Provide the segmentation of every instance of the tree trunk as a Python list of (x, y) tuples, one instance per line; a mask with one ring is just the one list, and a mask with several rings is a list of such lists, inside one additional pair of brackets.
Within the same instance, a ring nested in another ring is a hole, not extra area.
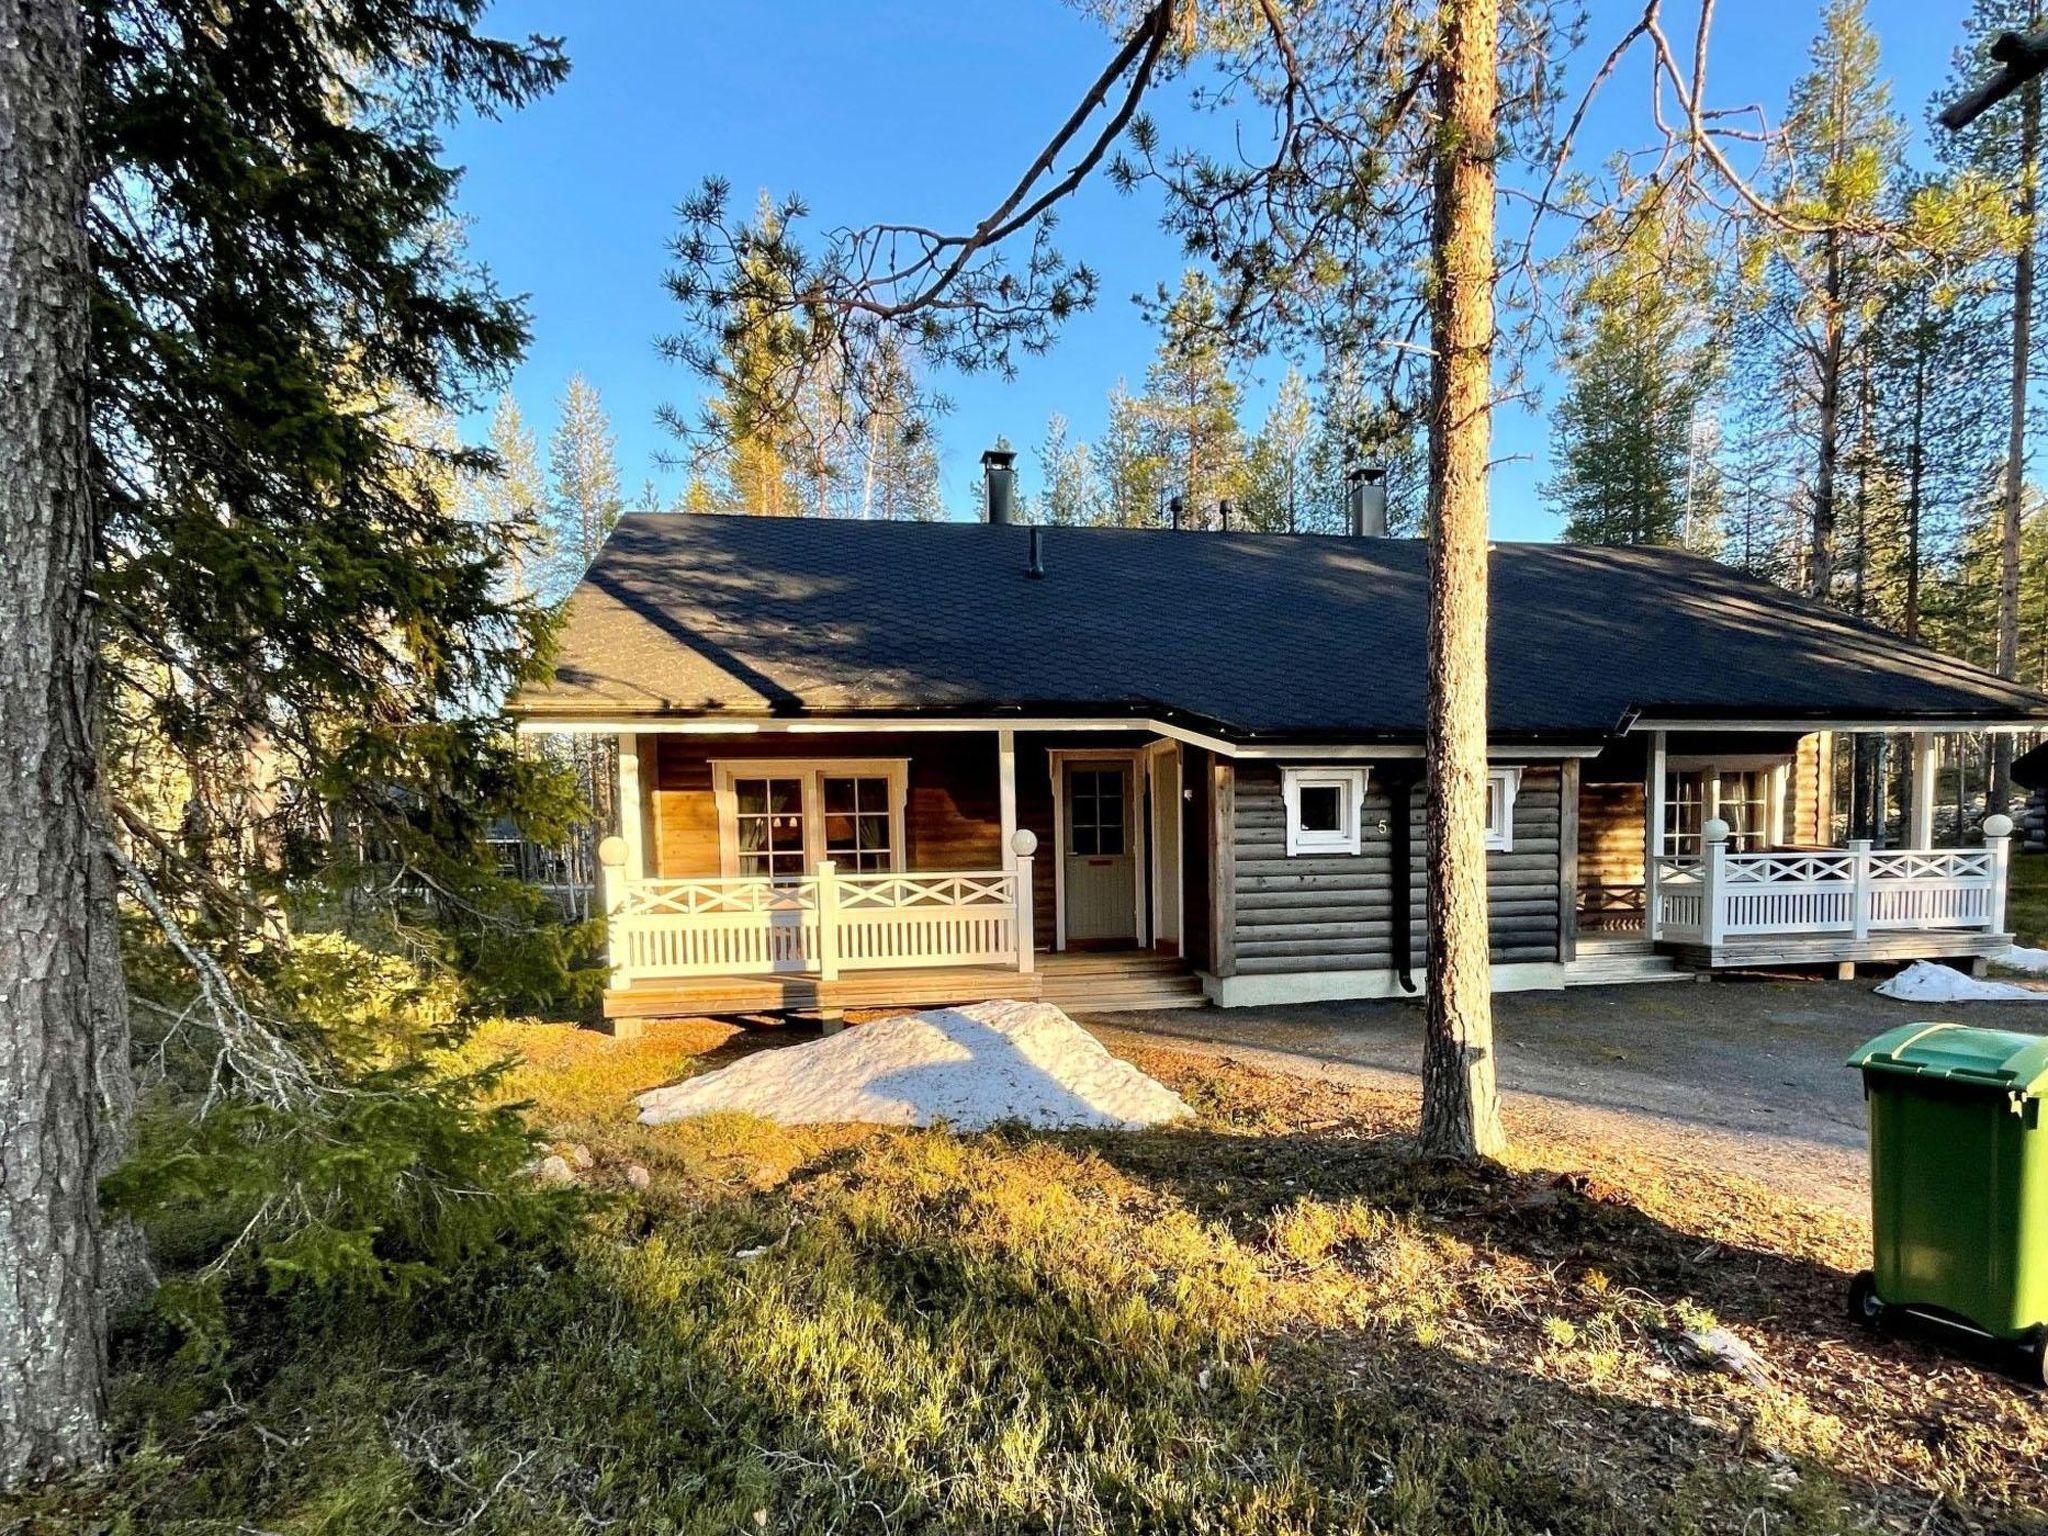
[[(2031, 346), (2031, 312), (2038, 198), (2034, 180), (2040, 150), (2041, 116), (2039, 81), (2022, 88), (2019, 179), (2021, 236), (2015, 260), (2011, 338), (2011, 368), (2008, 447), (2000, 536), (2000, 578), (1997, 629), (1997, 671), (2010, 680), (2018, 676), (2020, 559), (2026, 460), (2026, 418)], [(2012, 798), (2013, 737), (2002, 732), (1994, 738), (1987, 814), (2009, 811)]]
[(1428, 1153), (1466, 1158), (1496, 1155), (1503, 1147), (1493, 1048), (1484, 826), (1487, 792), (1488, 487), (1493, 313), (1498, 0), (1451, 0), (1435, 86), (1442, 125), (1434, 194), (1433, 394), (1430, 437), (1436, 502), (1431, 534), (1427, 725), (1428, 813), (1427, 820), (1428, 968), (1421, 1144)]
[(1905, 636), (1915, 642), (1920, 638), (1920, 585), (1923, 541), (1922, 524), (1926, 390), (1926, 377), (1931, 339), (1924, 319), (1916, 331), (1914, 388), (1911, 436), (1909, 447), (1909, 475), (1905, 585)]
[(1844, 321), (1841, 311), (1844, 281), (1840, 234), (1829, 232), (1827, 239), (1824, 333), (1818, 357), (1818, 465), (1812, 513), (1811, 548), (1808, 576), (1808, 595), (1826, 601), (1835, 575), (1834, 537), (1836, 526), (1837, 469), (1839, 454), (1841, 376), (1845, 346)]
[(75, 0), (0, 0), (0, 549), (0, 871), (0, 1100), (9, 1107), (0, 1121), (0, 1486), (104, 1458), (105, 1336), (97, 1178), (101, 1165), (98, 1059), (102, 1048), (91, 985), (95, 772), (89, 725), (93, 651), (86, 593), (93, 549), (87, 410), (89, 259), (83, 219), (88, 182), (82, 128), (82, 20)]

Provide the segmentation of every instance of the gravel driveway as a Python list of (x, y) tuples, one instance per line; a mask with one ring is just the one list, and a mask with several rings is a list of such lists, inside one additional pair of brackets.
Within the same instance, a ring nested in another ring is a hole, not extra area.
[[(2036, 1033), (2048, 1031), (2048, 1004), (1984, 1003), (1942, 1006), (1900, 1003), (1875, 995), (1872, 981), (1723, 980), (1507, 994), (1495, 1000), (1501, 1080), (1511, 1107), (1575, 1124), (1592, 1135), (1650, 1137), (1673, 1154), (1704, 1159), (1846, 1210), (1867, 1210), (1864, 1113), (1859, 1077), (1842, 1065), (1857, 1044), (1898, 1024), (1933, 1018)], [(1419, 1072), (1421, 1013), (1416, 1003), (1375, 1002), (1080, 1016), (1112, 1049), (1119, 1035), (1179, 1045), (1283, 1071), (1378, 1083)]]

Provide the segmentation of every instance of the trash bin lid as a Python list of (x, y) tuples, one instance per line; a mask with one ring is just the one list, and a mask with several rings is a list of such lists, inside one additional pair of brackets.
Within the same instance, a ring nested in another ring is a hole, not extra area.
[(2048, 1097), (2048, 1037), (1945, 1023), (1915, 1023), (1893, 1029), (1863, 1044), (1847, 1064), (1865, 1070), (1976, 1084), (2010, 1093)]

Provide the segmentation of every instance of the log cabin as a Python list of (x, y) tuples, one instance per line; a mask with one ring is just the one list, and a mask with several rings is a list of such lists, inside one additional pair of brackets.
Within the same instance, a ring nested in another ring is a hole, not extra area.
[[(626, 515), (569, 601), (555, 673), (510, 702), (522, 734), (591, 733), (616, 741), (617, 823), (601, 848), (613, 1018), (1045, 996), (1073, 1008), (1232, 1006), (1416, 995), (1426, 972), (1423, 735), (1427, 547), (1375, 534), (1297, 535), (1023, 526), (992, 496), (989, 522), (916, 524), (665, 514)], [(2005, 946), (2003, 817), (1965, 847), (1934, 847), (1934, 776), (1940, 734), (2038, 728), (2048, 697), (1681, 550), (1500, 542), (1491, 553), (1488, 869), (1494, 985), (1503, 990), (1673, 977), (1697, 970), (1988, 955)], [(1858, 731), (1906, 736), (1913, 756), (1903, 847), (1834, 842), (1830, 741)]]

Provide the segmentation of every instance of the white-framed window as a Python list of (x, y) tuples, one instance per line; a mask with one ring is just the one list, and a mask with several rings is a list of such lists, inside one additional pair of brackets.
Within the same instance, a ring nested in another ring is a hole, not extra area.
[(1514, 806), (1518, 794), (1521, 769), (1514, 767), (1489, 769), (1486, 824), (1484, 846), (1489, 851), (1512, 851), (1514, 843)]
[(1358, 854), (1360, 850), (1367, 771), (1362, 768), (1288, 768), (1283, 771), (1283, 797), (1285, 808), (1287, 853), (1290, 857), (1321, 854)]
[(734, 759), (713, 762), (714, 796), (718, 811), (721, 871), (727, 876), (789, 880), (809, 875), (822, 860), (831, 859), (841, 874), (900, 872), (904, 867), (907, 760), (898, 759), (754, 760)]
[(1728, 852), (1755, 852), (1781, 843), (1788, 761), (1774, 757), (1746, 756), (1720, 759), (1684, 758), (1668, 762), (1664, 786), (1664, 822), (1660, 850), (1667, 856), (1697, 858), (1703, 853), (1704, 822), (1717, 818), (1729, 823)]

